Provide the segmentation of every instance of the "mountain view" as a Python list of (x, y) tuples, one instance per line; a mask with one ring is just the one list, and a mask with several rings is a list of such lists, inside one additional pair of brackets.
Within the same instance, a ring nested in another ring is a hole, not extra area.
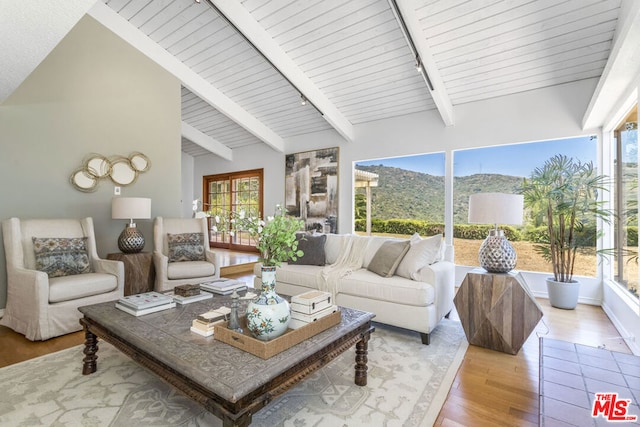
[[(359, 170), (375, 173), (379, 175), (378, 186), (372, 189), (372, 219), (418, 219), (433, 222), (444, 222), (444, 177), (381, 165), (358, 165)], [(468, 212), (468, 199), (470, 194), (481, 192), (504, 192), (509, 193), (516, 192), (522, 183), (522, 177), (493, 174), (476, 174), (454, 178), (454, 223), (466, 223)], [(357, 189), (356, 193), (364, 193), (364, 189)]]

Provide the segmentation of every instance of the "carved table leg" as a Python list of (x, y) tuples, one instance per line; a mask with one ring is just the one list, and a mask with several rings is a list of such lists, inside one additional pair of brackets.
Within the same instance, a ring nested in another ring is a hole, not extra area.
[(85, 355), (83, 362), (83, 368), (82, 375), (88, 375), (95, 372), (97, 369), (97, 359), (98, 343), (97, 336), (90, 332), (85, 325), (85, 347), (83, 351)]
[(355, 384), (359, 386), (367, 386), (367, 374), (368, 366), (367, 368), (368, 357), (367, 359), (368, 351), (368, 346), (369, 334), (363, 336), (361, 340), (356, 343), (356, 355), (355, 362), (356, 360), (355, 371)]

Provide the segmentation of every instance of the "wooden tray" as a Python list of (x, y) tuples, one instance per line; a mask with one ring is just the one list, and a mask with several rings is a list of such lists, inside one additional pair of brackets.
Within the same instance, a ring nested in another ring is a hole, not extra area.
[(282, 335), (269, 341), (262, 341), (253, 337), (246, 327), (246, 316), (239, 320), (244, 332), (241, 334), (235, 331), (227, 329), (228, 322), (219, 323), (214, 326), (214, 338), (218, 340), (250, 353), (263, 359), (267, 359), (341, 322), (341, 314), (339, 310), (333, 313), (297, 329), (289, 329)]

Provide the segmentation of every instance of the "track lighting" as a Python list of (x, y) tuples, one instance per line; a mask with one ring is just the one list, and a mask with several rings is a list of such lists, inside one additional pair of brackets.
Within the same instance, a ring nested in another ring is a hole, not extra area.
[(304, 106), (307, 104), (307, 100), (305, 96), (302, 93), (301, 96), (301, 105)]
[(420, 73), (422, 70), (422, 66), (421, 61), (419, 56), (416, 56), (415, 65), (416, 71)]

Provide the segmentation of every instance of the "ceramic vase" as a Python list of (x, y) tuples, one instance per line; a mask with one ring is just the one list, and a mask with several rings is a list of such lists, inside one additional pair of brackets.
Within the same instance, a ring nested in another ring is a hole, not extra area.
[(262, 290), (260, 295), (254, 300), (250, 302), (247, 308), (247, 327), (256, 338), (263, 341), (267, 341), (284, 334), (287, 330), (290, 318), (290, 310), (289, 303), (275, 292), (276, 276), (276, 267), (266, 266), (261, 267), (262, 275)]

